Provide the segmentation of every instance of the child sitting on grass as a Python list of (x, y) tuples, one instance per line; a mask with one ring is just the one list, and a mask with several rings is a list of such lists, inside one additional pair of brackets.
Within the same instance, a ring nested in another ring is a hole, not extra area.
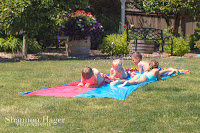
[(150, 69), (146, 70), (146, 72), (142, 74), (138, 74), (129, 80), (128, 81), (124, 80), (119, 80), (109, 83), (112, 85), (119, 84), (123, 84), (118, 86), (118, 87), (129, 86), (127, 85), (132, 85), (140, 83), (147, 81), (152, 81), (156, 80), (156, 77), (158, 81), (159, 80), (161, 79), (160, 76), (158, 67), (159, 63), (157, 61), (153, 60), (149, 63), (149, 68)]
[[(135, 52), (131, 57), (132, 60), (135, 65), (138, 65), (139, 73), (140, 74), (142, 74), (142, 72), (146, 72), (149, 68), (149, 63), (146, 61), (142, 61), (142, 56), (139, 52)], [(171, 68), (166, 69), (162, 70), (161, 69), (160, 67), (157, 68), (161, 71), (159, 71), (160, 75), (164, 76), (163, 74), (167, 72), (169, 72), (168, 75), (175, 74), (173, 73), (177, 74), (178, 74), (178, 73), (177, 69)], [(133, 72), (132, 71), (131, 76), (135, 76), (136, 74), (137, 73)]]
[(125, 79), (130, 77), (130, 74), (126, 71), (123, 69), (121, 60), (119, 59), (115, 59), (114, 61), (113, 59), (112, 66), (112, 67), (110, 71), (110, 77), (112, 80)]
[(108, 76), (104, 74), (99, 72), (96, 68), (94, 68), (86, 67), (82, 69), (81, 80), (81, 82), (77, 85), (81, 87), (84, 86), (89, 88), (93, 88), (98, 87), (104, 84), (112, 82), (111, 81), (108, 77)]

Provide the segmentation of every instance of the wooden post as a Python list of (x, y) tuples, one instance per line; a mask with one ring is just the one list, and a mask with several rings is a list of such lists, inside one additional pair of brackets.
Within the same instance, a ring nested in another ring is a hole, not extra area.
[[(68, 41), (69, 37), (70, 36), (57, 36), (57, 39), (61, 40), (65, 40)], [(68, 45), (65, 44), (66, 48), (66, 52), (67, 56), (69, 56), (68, 51)]]
[(27, 53), (28, 47), (26, 41), (26, 35), (24, 33), (23, 38), (23, 45), (22, 54), (24, 59), (28, 58), (27, 57)]
[(124, 30), (124, 27), (123, 26), (125, 23), (125, 4), (126, 0), (120, 0), (121, 2), (121, 25), (122, 23), (121, 28), (121, 34)]

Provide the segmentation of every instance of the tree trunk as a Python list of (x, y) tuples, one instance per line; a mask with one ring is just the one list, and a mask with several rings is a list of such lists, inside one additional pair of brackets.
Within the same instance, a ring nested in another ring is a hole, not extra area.
[(166, 15), (162, 15), (162, 16), (165, 20), (167, 24), (167, 28), (171, 26), (171, 22), (169, 18), (170, 17)]
[(27, 57), (27, 53), (28, 47), (26, 41), (26, 35), (24, 33), (23, 38), (23, 45), (22, 54), (24, 59), (28, 58)]
[(176, 15), (175, 13), (174, 24), (173, 35), (177, 37), (178, 35), (178, 30), (180, 23), (180, 21), (181, 17), (179, 13), (177, 13)]

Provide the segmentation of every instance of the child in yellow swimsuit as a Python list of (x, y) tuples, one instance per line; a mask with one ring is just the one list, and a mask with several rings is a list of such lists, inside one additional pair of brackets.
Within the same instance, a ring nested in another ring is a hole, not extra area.
[(138, 74), (131, 79), (127, 81), (125, 80), (118, 80), (110, 83), (112, 84), (110, 85), (121, 84), (123, 84), (118, 86), (118, 87), (129, 86), (127, 85), (132, 85), (147, 81), (153, 81), (157, 79), (158, 80), (162, 79), (160, 77), (158, 66), (159, 64), (157, 61), (153, 60), (149, 63), (149, 70), (142, 74)]

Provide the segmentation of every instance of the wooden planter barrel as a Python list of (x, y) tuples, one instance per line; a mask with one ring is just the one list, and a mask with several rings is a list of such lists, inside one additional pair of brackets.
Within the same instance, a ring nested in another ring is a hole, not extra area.
[[(154, 52), (155, 48), (155, 42), (151, 40), (137, 40), (137, 52), (149, 54)], [(131, 51), (132, 53), (136, 52), (136, 45), (135, 41), (132, 41), (130, 45), (132, 46)]]
[(66, 52), (67, 52), (69, 56), (80, 57), (88, 57), (89, 55), (89, 53), (91, 45), (90, 37), (89, 37), (85, 40), (75, 40), (67, 41), (66, 44)]

